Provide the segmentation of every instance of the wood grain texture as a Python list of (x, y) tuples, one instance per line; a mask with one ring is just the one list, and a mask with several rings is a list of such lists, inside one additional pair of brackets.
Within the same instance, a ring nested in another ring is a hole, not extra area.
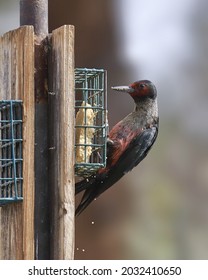
[(51, 39), (51, 57), (49, 65), (49, 138), (49, 183), (51, 195), (51, 259), (73, 259), (74, 255), (74, 167), (74, 26), (65, 25), (53, 31)]
[(0, 38), (0, 99), (19, 99), (23, 100), (23, 193), (24, 199), (21, 203), (5, 206), (0, 211), (0, 259), (34, 259), (34, 36), (33, 27), (29, 26), (25, 26), (9, 32), (4, 35)]

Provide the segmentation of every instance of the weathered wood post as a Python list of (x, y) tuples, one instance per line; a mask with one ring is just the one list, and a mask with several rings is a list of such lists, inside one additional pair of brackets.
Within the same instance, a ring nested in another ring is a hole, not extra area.
[(48, 79), (47, 56), (48, 44), (47, 40), (48, 32), (48, 0), (20, 0), (20, 25), (30, 25), (34, 26), (35, 38), (35, 117), (35, 259), (49, 259), (50, 255), (50, 234), (49, 213), (48, 172), (48, 133), (47, 135), (48, 127)]
[(74, 195), (74, 122), (74, 27), (67, 25), (57, 29), (52, 32), (51, 43), (51, 57), (49, 66), (50, 70), (49, 81), (49, 174), (49, 183), (51, 195), (51, 259), (73, 259), (74, 255)]
[(27, 25), (6, 33), (0, 40), (0, 82), (2, 86), (0, 90), (0, 99), (21, 99), (23, 103), (23, 201), (18, 203), (5, 206), (0, 209), (0, 259), (73, 259), (74, 253), (74, 30), (73, 26), (64, 26), (53, 31), (52, 36), (48, 35), (48, 0), (20, 0), (20, 25)]
[(23, 185), (23, 202), (12, 204), (8, 204), (0, 209), (0, 259), (34, 259), (34, 32), (32, 26), (26, 26), (7, 33), (0, 38), (0, 99), (8, 100), (13, 99), (21, 99), (23, 103), (23, 175), (24, 180)]

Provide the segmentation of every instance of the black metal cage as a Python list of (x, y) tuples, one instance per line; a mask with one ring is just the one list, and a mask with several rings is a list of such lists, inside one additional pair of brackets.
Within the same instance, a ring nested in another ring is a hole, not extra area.
[(1, 100), (0, 103), (0, 206), (13, 202), (21, 201), (23, 198), (23, 176), (22, 172), (23, 166), (22, 131), (22, 101), (18, 100)]
[(75, 102), (76, 120), (75, 127), (76, 131), (75, 152), (75, 174), (81, 176), (88, 176), (92, 173), (95, 173), (97, 169), (106, 165), (106, 149), (107, 127), (106, 92), (106, 71), (102, 69), (77, 68), (75, 71)]

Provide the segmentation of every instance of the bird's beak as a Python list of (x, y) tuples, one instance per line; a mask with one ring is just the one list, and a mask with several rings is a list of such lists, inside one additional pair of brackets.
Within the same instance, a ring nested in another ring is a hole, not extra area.
[(130, 93), (133, 93), (134, 91), (134, 89), (132, 87), (128, 86), (118, 86), (114, 87), (111, 87), (111, 89), (118, 91)]

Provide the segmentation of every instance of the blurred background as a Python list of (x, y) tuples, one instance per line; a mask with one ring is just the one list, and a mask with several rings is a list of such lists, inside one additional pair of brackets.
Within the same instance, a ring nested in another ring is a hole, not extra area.
[[(158, 90), (160, 121), (160, 129), (158, 138), (148, 157), (137, 167), (95, 201), (91, 205), (83, 214), (76, 219), (76, 242), (75, 255), (76, 259), (208, 259), (208, 114), (208, 0), (176, 0), (172, 1), (158, 0), (53, 0), (49, 1), (49, 21), (50, 31), (64, 24), (73, 24), (76, 28), (75, 59), (77, 67), (88, 67), (103, 68), (108, 71), (108, 99), (109, 123), (111, 127), (133, 109), (133, 102), (128, 96), (116, 94), (109, 89), (114, 85), (126, 85), (138, 79), (148, 79), (154, 82)], [(0, 0), (0, 34), (19, 26), (19, 1), (13, 0)]]

